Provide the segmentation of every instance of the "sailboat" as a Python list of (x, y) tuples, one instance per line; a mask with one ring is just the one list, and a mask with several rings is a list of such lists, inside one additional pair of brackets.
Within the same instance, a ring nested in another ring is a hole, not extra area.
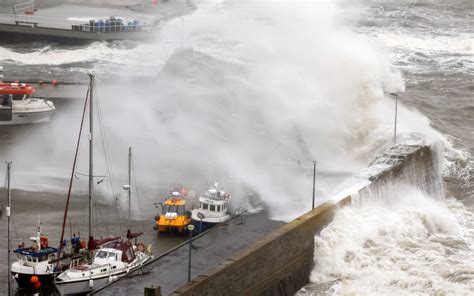
[[(104, 243), (93, 238), (92, 225), (92, 200), (94, 171), (93, 170), (93, 106), (94, 74), (89, 74), (90, 79), (89, 96), (89, 230), (89, 238), (88, 247), (93, 255), (92, 263), (73, 265), (68, 269), (55, 278), (54, 282), (58, 291), (63, 295), (73, 295), (89, 293), (140, 267), (153, 258), (149, 248), (147, 249), (144, 244), (137, 243), (137, 237), (144, 233), (131, 233), (129, 230), (125, 239), (118, 237), (114, 238), (110, 238)], [(132, 243), (132, 239), (135, 239), (135, 243)], [(97, 244), (102, 244), (99, 248)], [(65, 223), (63, 223), (63, 232), (64, 228)]]

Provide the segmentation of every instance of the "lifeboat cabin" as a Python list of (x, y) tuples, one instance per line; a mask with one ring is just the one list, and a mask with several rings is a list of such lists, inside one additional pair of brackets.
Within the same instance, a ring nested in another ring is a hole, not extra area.
[(186, 226), (191, 222), (190, 212), (186, 210), (186, 200), (187, 194), (186, 190), (183, 189), (179, 190), (171, 190), (169, 196), (166, 200), (164, 204), (160, 204), (161, 206), (161, 213), (155, 217), (156, 222), (155, 229), (158, 230), (158, 233), (163, 232), (170, 232), (174, 230), (180, 233), (184, 232), (186, 230)]

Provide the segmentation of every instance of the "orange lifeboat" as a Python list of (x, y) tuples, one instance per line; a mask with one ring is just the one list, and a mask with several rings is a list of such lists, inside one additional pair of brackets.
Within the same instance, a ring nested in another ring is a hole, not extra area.
[(36, 91), (33, 87), (28, 84), (22, 83), (0, 83), (0, 95), (6, 94), (17, 95), (30, 95), (34, 93)]

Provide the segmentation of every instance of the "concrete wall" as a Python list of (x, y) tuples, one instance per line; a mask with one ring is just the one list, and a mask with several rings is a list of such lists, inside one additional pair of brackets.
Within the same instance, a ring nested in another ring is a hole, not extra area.
[(422, 145), (399, 145), (392, 148), (383, 155), (375, 160), (369, 168), (361, 173), (362, 187), (349, 194), (344, 194), (332, 200), (321, 205), (278, 229), (242, 252), (236, 254), (197, 278), (175, 291), (173, 295), (291, 295), (308, 283), (310, 274), (313, 268), (314, 236), (320, 232), (332, 219), (337, 208), (349, 204), (354, 200), (366, 195), (375, 196), (389, 193), (391, 186), (401, 183), (415, 186), (430, 193), (436, 192), (440, 189), (437, 162), (429, 146)]

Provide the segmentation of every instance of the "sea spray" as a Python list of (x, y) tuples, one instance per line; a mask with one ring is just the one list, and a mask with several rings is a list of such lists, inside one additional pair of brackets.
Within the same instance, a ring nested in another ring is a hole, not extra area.
[[(162, 28), (159, 43), (143, 44), (131, 49), (110, 47), (97, 43), (90, 45), (105, 52), (90, 61), (112, 59), (112, 63), (123, 64), (123, 72), (141, 73), (133, 65), (142, 64), (144, 69), (151, 67), (159, 73), (152, 83), (131, 81), (125, 76), (111, 85), (101, 84), (100, 71), (98, 75), (97, 96), (102, 105), (104, 130), (108, 135), (112, 166), (118, 178), (125, 179), (125, 159), (127, 146), (133, 146), (139, 186), (147, 199), (147, 204), (157, 201), (165, 188), (175, 182), (188, 184), (200, 191), (216, 179), (234, 196), (233, 203), (237, 208), (249, 193), (261, 197), (274, 218), (290, 220), (311, 208), (311, 160), (318, 160), (317, 202), (321, 202), (336, 191), (343, 180), (355, 174), (373, 159), (373, 154), (382, 149), (391, 138), (387, 132), (381, 141), (371, 141), (377, 130), (392, 126), (392, 101), (385, 93), (404, 91), (402, 75), (392, 67), (389, 59), (341, 24), (343, 17), (340, 7), (331, 3), (311, 2), (302, 3), (246, 1), (238, 4), (230, 2), (204, 2), (193, 15), (185, 17), (184, 45), (191, 50), (180, 49), (180, 42), (174, 42), (183, 25), (173, 20)], [(40, 171), (46, 175), (52, 166), (65, 173), (68, 169), (70, 149), (77, 124), (76, 112), (69, 109), (58, 126), (54, 121), (40, 135), (33, 130), (18, 137), (16, 147), (5, 152), (8, 157), (28, 162), (28, 167), (48, 168)], [(400, 107), (401, 118), (410, 117), (400, 123), (401, 128), (409, 126), (430, 130), (429, 122), (417, 113)], [(33, 157), (17, 147), (36, 147), (35, 153), (47, 157)], [(106, 174), (102, 160), (97, 156), (97, 172)], [(22, 169), (24, 181), (31, 171)], [(60, 56), (69, 57), (60, 50)], [(84, 164), (78, 168), (84, 172)]]
[[(445, 294), (468, 295), (474, 293), (474, 265), (472, 245), (474, 241), (473, 233), (468, 229), (472, 227), (472, 215), (458, 201), (451, 199), (444, 201), (437, 200), (414, 188), (403, 187), (394, 193), (398, 198), (389, 204), (383, 201), (372, 201), (360, 206), (349, 206), (338, 211), (332, 223), (315, 238), (315, 268), (311, 274), (312, 291), (324, 290), (336, 294), (437, 294)], [(324, 284), (330, 282), (330, 288)], [(471, 218), (466, 220), (466, 213)]]

